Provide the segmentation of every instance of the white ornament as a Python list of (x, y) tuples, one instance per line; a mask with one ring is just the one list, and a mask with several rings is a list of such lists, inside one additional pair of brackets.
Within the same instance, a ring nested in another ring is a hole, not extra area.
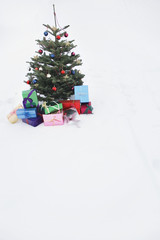
[(47, 74), (47, 78), (50, 78), (51, 76), (51, 74)]
[(44, 68), (40, 67), (39, 70), (42, 71), (43, 69)]

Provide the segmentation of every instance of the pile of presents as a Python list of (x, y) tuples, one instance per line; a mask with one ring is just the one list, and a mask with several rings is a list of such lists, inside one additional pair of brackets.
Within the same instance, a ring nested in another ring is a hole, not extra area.
[(14, 123), (18, 121), (18, 119), (22, 119), (23, 122), (35, 127), (44, 122), (44, 125), (47, 126), (63, 125), (66, 122), (70, 122), (68, 121), (73, 120), (76, 118), (77, 114), (91, 114), (93, 109), (89, 100), (88, 90), (88, 86), (87, 85), (84, 85), (80, 86), (75, 86), (74, 89), (74, 96), (73, 94), (71, 100), (60, 100), (57, 102), (54, 101), (47, 105), (46, 102), (38, 102), (37, 94), (35, 90), (30, 90), (22, 91), (23, 102), (23, 106), (20, 104), (7, 116), (9, 121), (12, 123)]

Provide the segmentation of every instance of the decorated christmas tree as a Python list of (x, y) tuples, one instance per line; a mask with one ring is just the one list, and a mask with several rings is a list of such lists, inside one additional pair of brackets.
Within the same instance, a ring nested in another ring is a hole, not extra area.
[(30, 88), (36, 90), (38, 98), (38, 100), (43, 101), (50, 103), (51, 101), (64, 100), (68, 99), (74, 92), (74, 86), (78, 86), (83, 85), (82, 77), (83, 79), (84, 75), (75, 67), (82, 65), (82, 61), (79, 54), (78, 54), (73, 51), (76, 46), (74, 44), (74, 40), (69, 41), (67, 40), (68, 36), (67, 30), (69, 25), (62, 28), (57, 27), (57, 17), (55, 11), (55, 6), (53, 5), (55, 25), (54, 27), (48, 26), (50, 25), (43, 24), (45, 28), (44, 35), (42, 40), (36, 40), (38, 45), (39, 45), (39, 49), (36, 56), (32, 57), (29, 63), (29, 71), (27, 74), (27, 79), (26, 83), (30, 85)]
[(29, 71), (27, 74), (27, 80), (24, 82), (30, 85), (30, 89), (22, 91), (23, 103), (22, 101), (23, 106), (20, 104), (7, 115), (8, 120), (12, 123), (16, 123), (21, 118), (23, 122), (35, 127), (39, 125), (43, 122), (45, 126), (51, 126), (62, 125), (69, 122), (70, 120), (75, 121), (76, 116), (79, 114), (91, 114), (93, 109), (93, 108), (89, 99), (88, 89), (88, 85), (83, 85), (82, 78), (85, 76), (75, 67), (82, 65), (82, 62), (79, 54), (77, 54), (72, 50), (77, 46), (73, 44), (74, 40), (68, 41), (67, 39), (68, 35), (67, 30), (69, 25), (62, 28), (57, 26), (57, 19), (54, 5), (53, 5), (55, 25), (54, 27), (44, 24), (45, 30), (42, 40), (36, 40), (39, 47), (36, 56), (32, 57), (29, 63)]

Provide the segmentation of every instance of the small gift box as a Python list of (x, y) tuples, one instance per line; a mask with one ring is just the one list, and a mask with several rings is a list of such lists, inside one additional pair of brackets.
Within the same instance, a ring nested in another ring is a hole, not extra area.
[(64, 110), (69, 108), (74, 107), (76, 108), (79, 114), (80, 114), (80, 100), (61, 100), (58, 102), (61, 102), (63, 106), (63, 108)]
[(16, 112), (18, 118), (21, 119), (36, 118), (37, 116), (37, 109), (35, 108), (31, 108), (29, 109), (18, 109)]
[(8, 114), (7, 117), (10, 123), (15, 123), (19, 120), (18, 119), (16, 112), (18, 108), (19, 110), (21, 108), (22, 109), (23, 108), (21, 104), (19, 104), (16, 108), (12, 109), (14, 110)]
[(48, 114), (47, 115), (43, 114), (44, 125), (47, 126), (64, 125), (63, 124), (63, 112), (60, 113)]
[(87, 102), (89, 103), (82, 103), (81, 106), (81, 114), (92, 114), (93, 107), (91, 106), (91, 102)]
[(85, 103), (89, 102), (88, 89), (88, 85), (83, 85), (79, 86), (74, 86), (75, 101), (76, 100), (80, 100), (81, 103)]
[(37, 115), (37, 117), (35, 118), (22, 119), (23, 122), (28, 124), (34, 127), (35, 127), (42, 123), (43, 122), (43, 118), (42, 115)]
[(34, 108), (38, 105), (38, 101), (37, 94), (35, 90), (25, 90), (27, 91), (22, 91), (23, 100), (23, 104), (24, 108)]
[(63, 109), (62, 103), (51, 102), (48, 106), (45, 101), (42, 105), (42, 112), (45, 114), (47, 114), (58, 111)]

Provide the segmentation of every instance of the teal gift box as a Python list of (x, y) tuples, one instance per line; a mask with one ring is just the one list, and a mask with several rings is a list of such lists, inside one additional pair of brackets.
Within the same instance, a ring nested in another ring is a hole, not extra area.
[(89, 102), (88, 87), (88, 85), (83, 85), (79, 86), (74, 86), (74, 90), (75, 100), (80, 100), (81, 103), (85, 103)]
[(35, 90), (25, 90), (27, 91), (22, 91), (23, 100), (23, 104), (24, 108), (34, 108), (38, 106), (38, 101), (37, 94)]

